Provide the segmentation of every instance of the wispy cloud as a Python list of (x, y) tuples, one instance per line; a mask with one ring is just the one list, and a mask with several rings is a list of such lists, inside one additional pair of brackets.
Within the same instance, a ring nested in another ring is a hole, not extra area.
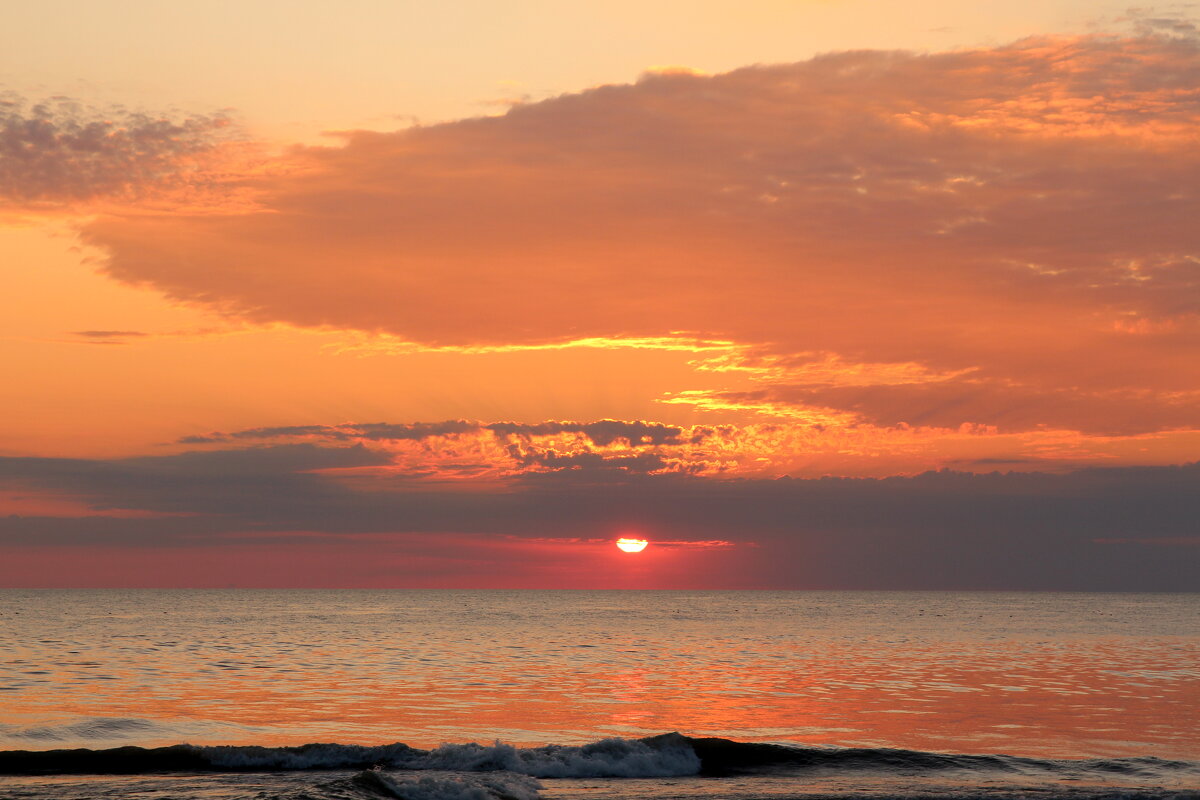
[(98, 108), (61, 96), (33, 103), (11, 92), (0, 94), (0, 203), (17, 206), (51, 206), (98, 199), (132, 199), (155, 187), (179, 180), (199, 166), (195, 159), (224, 139), (231, 120), (223, 114), (164, 117), (117, 107)]
[(78, 337), (83, 343), (105, 345), (114, 345), (126, 344), (128, 340), (144, 338), (150, 335), (145, 332), (128, 330), (86, 330), (72, 332), (72, 335)]

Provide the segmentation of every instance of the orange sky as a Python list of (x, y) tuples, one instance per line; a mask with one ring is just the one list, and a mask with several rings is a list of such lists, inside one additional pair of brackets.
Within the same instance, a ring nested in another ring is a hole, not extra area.
[[(870, 498), (930, 470), (1060, 476), (1130, 475), (1129, 503), (1141, 503), (1144, 471), (1192, 464), (1200, 451), (1200, 249), (1196, 231), (1200, 47), (1191, 18), (1167, 12), (1018, 4), (991, 22), (954, 2), (917, 6), (905, 26), (847, 28), (870, 3), (752, 3), (738, 20), (702, 3), (674, 35), (651, 32), (682, 9), (664, 2), (636, 21), (619, 3), (605, 19), (625, 47), (582, 51), (569, 68), (549, 43), (540, 66), (511, 55), (474, 4), (412, 19), (471, 54), (455, 70), (429, 73), (437, 48), (393, 56), (356, 21), (307, 58), (296, 50), (332, 13), (318, 5), (298, 7), (279, 35), (248, 50), (179, 11), (101, 22), (85, 47), (56, 4), (22, 12), (30, 38), (7, 51), (0, 103), (0, 269), (7, 287), (1, 324), (0, 512), (14, 514), (0, 543), (33, 565), (0, 580), (47, 580), (56, 557), (101, 548), (117, 566), (106, 583), (138, 581), (143, 534), (79, 539), (79, 519), (160, 521), (163, 540), (209, 549), (258, 529), (293, 535), (285, 552), (312, 554), (309, 536), (386, 535), (494, 536), (516, 559), (522, 535), (567, 541), (615, 538), (623, 521), (600, 501), (611, 491), (667, 497), (684, 484), (739, 495), (787, 476), (801, 493), (850, 477)], [(848, 531), (844, 517), (789, 538), (780, 531), (807, 524), (782, 512), (733, 532), (648, 512), (630, 522), (679, 542), (728, 540), (734, 549)], [(425, 502), (423, 492), (503, 514), (506, 501), (523, 510), (495, 529), (432, 507), (411, 520), (344, 523), (346, 502)], [(310, 518), (292, 510), (237, 517), (245, 499), (296, 480), (314, 491)], [(568, 36), (580, 19), (529, 2), (513, 6), (530, 46)], [(566, 485), (595, 504), (587, 521), (555, 527), (529, 498)], [(1108, 534), (1167, 542), (1163, 563), (1198, 550), (1178, 535), (1182, 509)], [(244, 86), (220, 69), (191, 68), (161, 47), (174, 40), (182, 53), (238, 47)], [(730, 585), (801, 585), (813, 577), (775, 575), (752, 553)], [(84, 82), (80, 52), (138, 37)], [(309, 92), (272, 90), (287, 65), (314, 80)], [(1078, 533), (1096, 511), (1063, 506), (1050, 515)], [(562, 585), (558, 566), (499, 584)], [(222, 486), (207, 494), (170, 488), (208, 475)], [(807, 22), (807, 37), (787, 50), (778, 29)], [(465, 563), (446, 582), (481, 581)], [(724, 26), (730, 35), (718, 45), (700, 34)], [(693, 583), (714, 586), (713, 567), (702, 568)], [(142, 8), (114, 1), (85, 11)], [(195, 580), (221, 585), (221, 567)], [(162, 76), (133, 68), (161, 62)]]

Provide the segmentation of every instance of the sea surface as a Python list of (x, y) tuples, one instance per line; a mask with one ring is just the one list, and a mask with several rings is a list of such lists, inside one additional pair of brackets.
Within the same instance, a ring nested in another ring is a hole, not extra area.
[(258, 799), (557, 800), (864, 798), (1200, 798), (1200, 594), (526, 591), (2, 590), (0, 594), (0, 798)]

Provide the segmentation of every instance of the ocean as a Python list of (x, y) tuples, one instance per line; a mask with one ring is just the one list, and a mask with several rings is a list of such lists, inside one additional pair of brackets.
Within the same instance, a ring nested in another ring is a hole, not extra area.
[(0, 798), (75, 800), (98, 798), (181, 799), (632, 800), (838, 798), (1200, 798), (1200, 595), (1059, 593), (209, 590), (2, 590), (0, 594)]

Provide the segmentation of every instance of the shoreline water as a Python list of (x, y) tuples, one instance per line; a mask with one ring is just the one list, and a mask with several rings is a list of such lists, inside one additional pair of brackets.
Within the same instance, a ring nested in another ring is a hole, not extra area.
[[(0, 590), (0, 638), (13, 644), (0, 660), (0, 752), (0, 797), (39, 800), (70, 798), (343, 798), (404, 796), (410, 800), (487, 800), (493, 796), (621, 800), (687, 798), (888, 797), (1195, 797), (1200, 747), (1195, 714), (1200, 705), (1200, 595), (1055, 593), (369, 591), (114, 591)], [(518, 764), (552, 751), (563, 758), (606, 741), (630, 749), (670, 730), (685, 731), (688, 743), (723, 740), (742, 759), (761, 751), (790, 757), (771, 766), (744, 763), (721, 776), (701, 765), (647, 774), (625, 762), (623, 777), (600, 772), (556, 776)], [(283, 760), (366, 752), (377, 754), (275, 771)], [(113, 769), (115, 757), (144, 764), (121, 775), (27, 774)], [(197, 765), (216, 752), (244, 760), (235, 771)], [(446, 757), (474, 755), (484, 772)]]
[(958, 798), (1168, 798), (1186, 800), (1200, 797), (1200, 764), (1147, 757), (1116, 759), (1039, 759), (918, 752), (892, 749), (818, 748), (685, 737), (674, 733), (637, 740), (610, 739), (579, 746), (513, 747), (502, 743), (446, 745), (428, 751), (397, 744), (375, 747), (323, 744), (287, 748), (174, 746), (165, 748), (0, 752), (0, 796), (16, 798), (174, 798), (345, 799), (390, 797), (412, 800), (537, 800), (541, 798), (644, 799), (704, 797), (749, 798)]

